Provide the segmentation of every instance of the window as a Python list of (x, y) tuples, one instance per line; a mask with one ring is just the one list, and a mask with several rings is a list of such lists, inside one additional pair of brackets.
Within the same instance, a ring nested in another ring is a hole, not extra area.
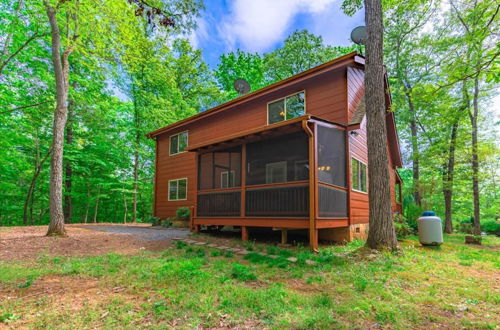
[(170, 155), (173, 155), (184, 152), (188, 145), (188, 132), (187, 131), (183, 132), (170, 136)]
[(400, 183), (396, 183), (395, 189), (396, 191), (396, 201), (397, 203), (401, 203), (402, 202), (401, 195), (401, 185)]
[(367, 192), (367, 181), (366, 164), (363, 163), (354, 158), (352, 158), (352, 189), (355, 190), (363, 192)]
[(287, 162), (285, 161), (282, 161), (278, 162), (270, 163), (266, 164), (266, 182), (267, 184), (276, 183), (286, 182), (287, 180)]
[(169, 184), (169, 192), (168, 199), (169, 201), (182, 200), (186, 200), (187, 198), (187, 180), (188, 179), (184, 178), (182, 179), (170, 180), (168, 186)]
[(268, 124), (273, 124), (282, 121), (287, 120), (301, 116), (305, 114), (305, 93), (304, 91), (294, 94), (268, 104)]
[(233, 170), (229, 171), (225, 171), (221, 172), (221, 188), (226, 188), (235, 187), (235, 171)]

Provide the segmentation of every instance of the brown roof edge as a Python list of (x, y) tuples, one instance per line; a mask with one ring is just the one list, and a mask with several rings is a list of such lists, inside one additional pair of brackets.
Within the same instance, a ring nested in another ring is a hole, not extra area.
[(202, 118), (229, 108), (249, 101), (253, 99), (267, 94), (273, 91), (278, 87), (285, 85), (301, 78), (307, 77), (309, 75), (313, 76), (315, 73), (317, 74), (326, 69), (334, 69), (340, 66), (341, 62), (350, 59), (354, 59), (358, 63), (364, 62), (364, 58), (358, 55), (359, 54), (355, 51), (330, 61), (290, 77), (267, 86), (255, 91), (234, 99), (215, 107), (199, 113), (187, 118), (161, 128), (146, 134), (146, 137), (151, 138), (188, 123), (190, 123)]

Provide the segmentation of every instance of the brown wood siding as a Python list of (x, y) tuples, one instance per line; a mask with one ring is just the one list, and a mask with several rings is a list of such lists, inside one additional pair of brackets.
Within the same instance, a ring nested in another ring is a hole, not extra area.
[[(357, 135), (349, 133), (349, 151), (350, 149), (349, 161), (353, 157), (368, 165), (367, 141), (366, 128), (366, 119), (364, 119), (361, 124), (359, 129), (355, 131)], [(369, 194), (355, 191), (351, 191), (350, 206), (351, 224), (367, 223), (369, 219), (369, 204), (368, 195)]]
[[(194, 207), (195, 203), (196, 181), (196, 157), (194, 152), (187, 152), (169, 156), (169, 137), (180, 132), (187, 130), (189, 135), (188, 139), (189, 145), (196, 145), (215, 138), (222, 137), (267, 125), (267, 103), (291, 94), (305, 90), (306, 108), (307, 114), (315, 115), (330, 121), (347, 125), (346, 105), (347, 107), (346, 67), (339, 69), (293, 85), (279, 90), (231, 110), (215, 114), (200, 121), (188, 123), (157, 137), (158, 149), (157, 156), (156, 203), (155, 216), (162, 218), (173, 217), (178, 207), (185, 206)], [(168, 201), (168, 180), (188, 177), (188, 192), (186, 201)]]
[[(170, 156), (169, 153), (169, 135), (162, 135), (157, 137), (158, 149), (157, 160), (156, 194), (155, 207), (156, 205), (155, 216), (162, 218), (170, 217), (174, 217), (177, 209), (183, 206), (194, 207), (194, 203), (196, 195), (195, 178), (195, 153), (185, 152)], [(181, 178), (188, 178), (187, 187), (187, 200), (179, 201), (168, 201), (168, 181)], [(171, 134), (175, 134), (184, 130), (180, 130)], [(189, 142), (191, 138), (189, 135)]]
[(348, 113), (348, 120), (351, 121), (357, 107), (360, 103), (363, 96), (365, 92), (364, 83), (364, 72), (362, 69), (351, 67), (347, 67), (347, 91)]

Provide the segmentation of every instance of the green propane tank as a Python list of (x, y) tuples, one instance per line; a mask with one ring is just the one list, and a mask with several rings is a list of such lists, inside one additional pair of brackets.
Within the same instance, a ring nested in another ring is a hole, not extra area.
[(435, 215), (435, 213), (431, 211), (422, 212), (422, 216), (418, 218), (417, 222), (418, 224), (418, 230), (419, 240), (422, 245), (438, 246), (443, 243), (443, 237), (441, 219)]

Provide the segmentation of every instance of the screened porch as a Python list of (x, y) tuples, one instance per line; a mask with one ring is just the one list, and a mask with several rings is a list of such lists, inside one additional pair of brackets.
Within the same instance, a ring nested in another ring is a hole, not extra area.
[[(346, 131), (344, 127), (319, 121), (301, 121), (297, 119), (287, 125), (280, 125), (258, 132), (236, 137), (193, 148), (197, 153), (197, 197), (195, 211), (195, 218), (207, 218), (200, 223), (208, 224), (210, 218), (220, 220), (225, 224), (229, 224), (228, 219), (247, 218), (246, 225), (266, 226), (266, 222), (255, 219), (269, 219), (267, 227), (277, 227), (277, 221), (283, 224), (285, 219), (296, 220), (295, 223), (288, 222), (289, 227), (310, 228), (308, 219), (322, 220), (335, 219), (347, 219), (347, 203), (348, 197), (346, 164)], [(315, 170), (310, 174), (311, 159)]]

